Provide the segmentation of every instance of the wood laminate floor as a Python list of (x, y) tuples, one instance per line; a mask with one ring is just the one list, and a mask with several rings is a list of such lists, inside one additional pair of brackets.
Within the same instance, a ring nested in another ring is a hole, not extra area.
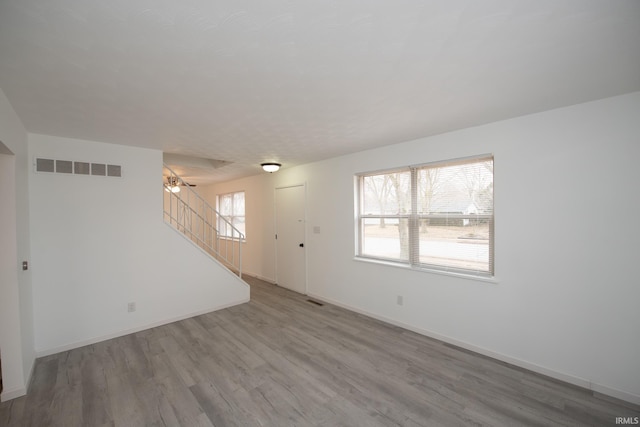
[(589, 391), (559, 382), (327, 304), (320, 306), (308, 302), (306, 297), (248, 277), (251, 286), (251, 302), (160, 327), (38, 359), (28, 396), (0, 403), (0, 426), (243, 426), (458, 426), (481, 425), (494, 426), (615, 425), (616, 417), (639, 417), (640, 407), (593, 394)]

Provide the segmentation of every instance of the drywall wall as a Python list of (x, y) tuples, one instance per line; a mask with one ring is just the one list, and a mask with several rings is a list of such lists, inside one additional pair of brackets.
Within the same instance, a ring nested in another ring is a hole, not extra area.
[[(0, 205), (0, 261), (0, 353), (2, 360), (2, 370), (3, 384), (9, 394), (24, 394), (20, 392), (25, 386), (23, 375), (23, 364), (21, 346), (20, 313), (19, 294), (16, 228), (15, 181), (15, 162), (14, 155), (0, 154), (0, 180), (3, 184), (0, 188), (0, 197), (3, 202)], [(3, 400), (6, 400), (3, 387)]]
[(0, 237), (0, 316), (0, 352), (2, 352), (2, 363), (4, 391), (0, 396), (0, 400), (8, 400), (25, 394), (35, 359), (34, 343), (31, 270), (23, 271), (20, 267), (22, 261), (30, 261), (28, 180), (27, 134), (23, 125), (2, 91), (0, 90), (0, 153), (0, 172), (2, 185), (0, 187)]
[[(30, 172), (30, 187), (35, 327), (35, 346), (39, 355), (44, 355), (247, 301), (249, 297), (249, 287), (193, 245), (183, 236), (165, 224), (162, 218), (162, 155), (160, 151), (47, 136), (29, 134), (30, 156), (68, 160), (122, 165), (122, 178), (96, 176)], [(136, 302), (136, 312), (128, 312), (129, 302)]]
[[(266, 195), (273, 194), (274, 187), (307, 182), (307, 237), (308, 291), (315, 297), (541, 372), (610, 395), (640, 403), (640, 311), (638, 307), (640, 296), (636, 268), (640, 227), (631, 214), (639, 211), (640, 149), (637, 139), (640, 134), (640, 92), (536, 114), (282, 170), (270, 177), (260, 176), (209, 187), (210, 194), (230, 189), (257, 188)], [(469, 156), (493, 152), (495, 159), (495, 282), (486, 282), (363, 262), (354, 259), (354, 173)], [(252, 206), (251, 194), (247, 194), (247, 227), (254, 238), (258, 222), (273, 224), (273, 199), (267, 196)], [(262, 250), (247, 251), (247, 258), (260, 251), (266, 269), (256, 272), (270, 278), (273, 273), (273, 239), (264, 238)], [(396, 305), (397, 295), (404, 296), (404, 306)], [(265, 227), (264, 236), (272, 234), (273, 228)], [(320, 227), (320, 234), (313, 233), (313, 227)]]

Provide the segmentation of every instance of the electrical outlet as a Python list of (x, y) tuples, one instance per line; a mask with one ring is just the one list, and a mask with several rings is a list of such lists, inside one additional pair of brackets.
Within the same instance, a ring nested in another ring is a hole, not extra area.
[(128, 312), (135, 312), (136, 310), (136, 303), (134, 302), (129, 302), (128, 305)]
[(402, 306), (403, 304), (403, 296), (399, 295), (397, 297), (397, 305)]

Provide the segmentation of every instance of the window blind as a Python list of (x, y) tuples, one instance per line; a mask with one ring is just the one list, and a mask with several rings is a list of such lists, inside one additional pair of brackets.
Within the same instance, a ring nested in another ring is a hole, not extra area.
[(359, 176), (360, 206), (358, 217), (358, 255), (363, 257), (407, 263), (415, 267), (491, 276), (494, 272), (493, 244), (494, 240), (493, 195), (493, 159), (490, 155), (461, 159), (363, 175)]

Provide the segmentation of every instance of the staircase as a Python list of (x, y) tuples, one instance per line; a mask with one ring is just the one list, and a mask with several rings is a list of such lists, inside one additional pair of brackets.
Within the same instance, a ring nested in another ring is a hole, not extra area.
[(164, 221), (189, 238), (192, 242), (226, 267), (242, 278), (242, 243), (245, 237), (234, 225), (221, 215), (198, 194), (180, 177), (166, 165), (163, 165), (163, 174), (164, 200), (163, 208), (164, 214)]

